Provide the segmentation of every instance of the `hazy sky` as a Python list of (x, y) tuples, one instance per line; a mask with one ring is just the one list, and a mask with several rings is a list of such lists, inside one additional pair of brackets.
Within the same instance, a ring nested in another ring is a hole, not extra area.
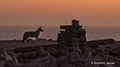
[(80, 21), (80, 25), (81, 24), (84, 26), (120, 26), (120, 0), (0, 0), (0, 25), (22, 25), (20, 26), (25, 25), (34, 25), (41, 26), (39, 25), (49, 26), (58, 26), (60, 25), (71, 24), (72, 19), (76, 19)]

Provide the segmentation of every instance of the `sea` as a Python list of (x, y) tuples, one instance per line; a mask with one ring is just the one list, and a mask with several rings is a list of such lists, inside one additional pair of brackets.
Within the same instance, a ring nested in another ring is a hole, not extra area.
[[(117, 41), (120, 41), (120, 27), (107, 27), (103, 26), (105, 27), (98, 26), (100, 27), (94, 26), (86, 26), (82, 28), (86, 30), (86, 37), (87, 41), (94, 40), (108, 39), (111, 38)], [(24, 32), (29, 31), (36, 31), (39, 26), (0, 26), (0, 40), (22, 40)], [(39, 38), (46, 39), (46, 40), (49, 39), (57, 40), (58, 34), (59, 32), (60, 34), (60, 26), (44, 26), (41, 28), (45, 31), (43, 32), (41, 32), (39, 36)], [(31, 38), (34, 39), (36, 38)]]

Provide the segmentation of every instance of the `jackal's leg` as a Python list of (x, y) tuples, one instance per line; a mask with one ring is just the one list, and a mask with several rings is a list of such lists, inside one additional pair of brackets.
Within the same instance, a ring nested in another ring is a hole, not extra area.
[(36, 37), (36, 41), (38, 44), (38, 37)]
[(25, 43), (27, 43), (28, 37), (26, 35), (24, 42)]
[(25, 39), (24, 43), (28, 43), (25, 41), (28, 39)]
[(23, 41), (25, 44), (29, 36), (28, 33), (25, 32), (23, 36)]
[(28, 43), (26, 42), (28, 38), (26, 38), (24, 43)]
[(24, 32), (23, 39), (24, 44), (25, 43), (25, 39), (26, 39), (25, 33)]

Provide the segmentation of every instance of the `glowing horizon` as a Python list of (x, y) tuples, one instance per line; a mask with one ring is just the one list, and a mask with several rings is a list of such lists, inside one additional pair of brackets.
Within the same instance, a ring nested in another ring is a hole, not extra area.
[(76, 19), (82, 22), (79, 24), (81, 24), (85, 26), (120, 26), (120, 1), (118, 0), (56, 0), (49, 0), (51, 1), (43, 0), (9, 0), (1, 0), (0, 3), (0, 24), (3, 25), (21, 25), (19, 26), (26, 25), (39, 25), (54, 26), (64, 24), (70, 24), (70, 23), (72, 19)]

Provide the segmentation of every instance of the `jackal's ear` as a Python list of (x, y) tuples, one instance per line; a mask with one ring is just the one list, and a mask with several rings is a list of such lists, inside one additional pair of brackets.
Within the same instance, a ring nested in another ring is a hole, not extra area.
[(42, 28), (42, 26), (39, 27)]

